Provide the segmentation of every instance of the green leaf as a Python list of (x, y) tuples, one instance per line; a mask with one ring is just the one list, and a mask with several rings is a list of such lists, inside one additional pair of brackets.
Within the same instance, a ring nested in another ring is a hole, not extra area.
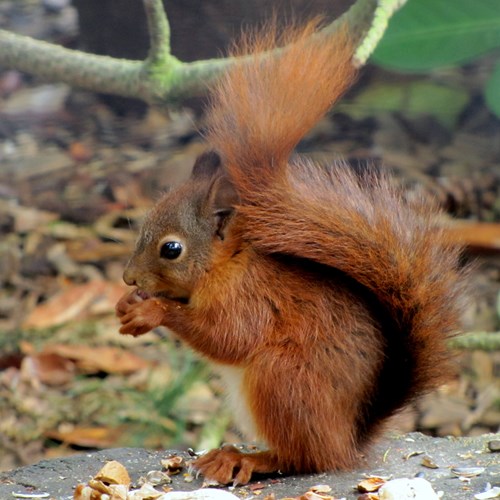
[(352, 101), (345, 101), (336, 106), (336, 110), (344, 112), (356, 119), (376, 115), (380, 113), (397, 111), (410, 118), (426, 115), (434, 116), (443, 126), (451, 128), (455, 125), (459, 116), (469, 99), (467, 91), (424, 81), (416, 81), (407, 83), (393, 84), (377, 84), (369, 87)]
[[(493, 72), (486, 84), (485, 91), (485, 96), (486, 102), (488, 106), (493, 113), (500, 118), (500, 61), (496, 63)], [(499, 317), (500, 315), (500, 294), (499, 296), (498, 306), (499, 310)]]
[(466, 62), (492, 49), (500, 46), (500, 0), (409, 0), (407, 4), (391, 18), (389, 27), (371, 59), (376, 63), (386, 67), (407, 71), (425, 71), (438, 67), (454, 65)]

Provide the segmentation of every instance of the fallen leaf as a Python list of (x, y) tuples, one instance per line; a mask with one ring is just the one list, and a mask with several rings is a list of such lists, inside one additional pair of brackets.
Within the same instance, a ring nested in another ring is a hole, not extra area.
[(24, 328), (45, 328), (64, 323), (77, 318), (94, 302), (106, 292), (108, 286), (106, 282), (97, 280), (80, 285), (70, 285), (66, 287), (59, 293), (34, 309), (23, 324)]
[(105, 260), (124, 257), (130, 255), (132, 249), (132, 245), (128, 245), (124, 243), (104, 242), (100, 239), (91, 237), (86, 239), (70, 240), (65, 243), (67, 254), (74, 262), (100, 262)]
[(92, 158), (93, 152), (90, 147), (78, 141), (75, 141), (70, 144), (69, 149), (69, 154), (71, 158), (78, 162), (84, 162), (88, 161)]
[(43, 384), (51, 386), (56, 386), (65, 385), (73, 379), (75, 372), (75, 364), (66, 358), (54, 353), (39, 353), (27, 356), (21, 361), (21, 376), (25, 379), (32, 381), (37, 380)]
[(74, 445), (91, 448), (105, 448), (115, 446), (122, 434), (122, 430), (115, 427), (111, 428), (107, 427), (75, 427), (67, 431), (58, 431), (54, 430), (45, 432), (45, 435), (50, 438), (63, 442), (70, 445)]
[(462, 220), (455, 220), (453, 224), (446, 229), (452, 240), (461, 245), (465, 245), (480, 250), (493, 250), (500, 251), (500, 223), (470, 222)]
[(114, 312), (114, 308), (119, 298), (124, 294), (127, 289), (125, 285), (114, 283), (110, 283), (99, 280), (94, 280), (82, 285), (68, 285), (60, 292), (45, 302), (36, 307), (28, 316), (23, 325), (26, 328), (46, 328), (66, 323), (72, 320), (85, 318), (89, 316), (98, 316)]
[(15, 230), (18, 233), (25, 233), (36, 230), (40, 227), (58, 219), (59, 215), (51, 212), (29, 207), (16, 206), (15, 209), (10, 209), (8, 213), (10, 212), (14, 218)]
[(95, 346), (59, 344), (46, 345), (43, 352), (47, 354), (55, 354), (61, 357), (66, 358), (74, 362), (78, 370), (87, 374), (101, 372), (117, 374), (129, 374), (146, 368), (150, 366), (149, 362), (130, 352), (120, 348), (111, 346)]

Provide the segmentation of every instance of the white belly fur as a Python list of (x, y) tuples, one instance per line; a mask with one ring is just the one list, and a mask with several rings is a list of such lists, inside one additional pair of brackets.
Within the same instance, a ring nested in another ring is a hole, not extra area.
[(245, 437), (251, 440), (256, 440), (257, 436), (256, 428), (254, 420), (247, 402), (242, 383), (244, 374), (244, 368), (212, 363), (212, 366), (215, 372), (219, 374), (226, 389), (226, 398), (229, 407), (232, 411), (235, 423), (240, 430), (245, 434)]

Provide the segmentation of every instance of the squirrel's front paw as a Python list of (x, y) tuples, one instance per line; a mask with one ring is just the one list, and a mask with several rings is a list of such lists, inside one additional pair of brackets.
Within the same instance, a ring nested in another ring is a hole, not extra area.
[(120, 331), (121, 334), (129, 334), (135, 336), (141, 335), (148, 332), (162, 324), (166, 311), (166, 307), (159, 299), (151, 298), (143, 300), (138, 296), (136, 291), (122, 297), (116, 306), (116, 312), (122, 324)]
[(249, 482), (253, 473), (269, 473), (278, 471), (277, 461), (274, 456), (269, 452), (243, 453), (233, 446), (228, 445), (218, 449), (212, 450), (207, 453), (196, 460), (193, 465), (194, 469), (200, 472), (208, 479), (216, 480), (218, 483), (223, 484), (243, 485)]

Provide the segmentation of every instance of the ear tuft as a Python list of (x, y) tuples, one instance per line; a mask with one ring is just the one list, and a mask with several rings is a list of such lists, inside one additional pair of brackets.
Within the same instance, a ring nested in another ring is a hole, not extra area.
[(210, 150), (205, 152), (198, 156), (193, 167), (191, 175), (192, 178), (212, 178), (220, 169), (222, 164), (221, 159), (218, 153), (213, 150)]

